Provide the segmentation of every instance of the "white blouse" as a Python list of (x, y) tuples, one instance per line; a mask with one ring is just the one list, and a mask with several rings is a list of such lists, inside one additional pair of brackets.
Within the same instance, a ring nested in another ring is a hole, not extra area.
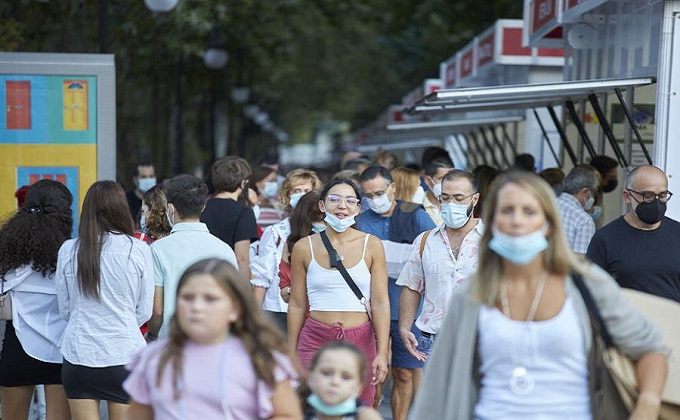
[(142, 324), (149, 320), (152, 312), (154, 289), (154, 269), (151, 251), (146, 243), (123, 234), (108, 234), (102, 248), (100, 263), (100, 300), (84, 296), (79, 289), (77, 275), (77, 239), (66, 241), (59, 250), (56, 277), (57, 292), (61, 316), (68, 322), (60, 342), (61, 351), (65, 359), (73, 364), (91, 367), (104, 367), (128, 364), (133, 354), (145, 346), (145, 341), (139, 329)]
[(287, 305), (280, 296), (279, 281), (279, 265), (281, 261), (284, 247), (287, 240), (291, 232), (289, 217), (279, 222), (266, 228), (262, 234), (256, 254), (251, 261), (250, 265), (252, 276), (251, 283), (253, 286), (260, 287), (267, 289), (262, 306), (264, 310), (287, 313)]
[(56, 293), (54, 275), (50, 274), (44, 276), (40, 273), (33, 270), (29, 264), (8, 272), (5, 276), (5, 291), (9, 290), (12, 301), (12, 322), (18, 339), (24, 351), (33, 358), (47, 363), (62, 363), (63, 359), (58, 344), (60, 338), (66, 326), (66, 322), (60, 317)]

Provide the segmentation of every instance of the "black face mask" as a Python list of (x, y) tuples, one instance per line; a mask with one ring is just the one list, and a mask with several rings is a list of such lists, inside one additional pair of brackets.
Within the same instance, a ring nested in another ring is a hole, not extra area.
[(662, 218), (665, 214), (667, 207), (666, 203), (662, 203), (659, 199), (656, 199), (650, 203), (644, 202), (639, 203), (635, 211), (638, 218), (643, 222), (650, 225), (658, 223)]
[(610, 179), (602, 188), (603, 193), (608, 193), (614, 190), (615, 190), (618, 185), (618, 179), (614, 178), (615, 179)]

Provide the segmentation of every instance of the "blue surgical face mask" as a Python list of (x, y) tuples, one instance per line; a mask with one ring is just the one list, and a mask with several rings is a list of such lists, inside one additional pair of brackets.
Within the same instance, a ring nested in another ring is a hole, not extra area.
[(143, 212), (141, 212), (140, 221), (140, 226), (141, 232), (146, 233), (147, 233), (146, 218), (145, 213)]
[(345, 231), (353, 225), (355, 224), (355, 216), (350, 216), (343, 219), (340, 219), (334, 215), (326, 211), (324, 220), (330, 228), (339, 233), (341, 233)]
[(472, 209), (469, 205), (453, 203), (449, 203), (441, 205), (441, 216), (446, 226), (452, 229), (458, 229), (465, 225), (471, 217)]
[(141, 192), (145, 193), (155, 185), (156, 185), (156, 179), (157, 178), (154, 177), (150, 178), (140, 178), (138, 181), (138, 188)]
[(532, 261), (543, 251), (548, 247), (548, 242), (545, 236), (548, 226), (526, 235), (514, 236), (508, 235), (501, 232), (495, 227), (492, 227), (493, 237), (489, 243), (489, 248), (505, 259), (517, 265), (526, 265)]
[(271, 182), (266, 182), (262, 190), (262, 195), (266, 198), (275, 198), (278, 190), (278, 183), (273, 181)]
[(357, 408), (356, 398), (351, 397), (340, 403), (333, 405), (327, 405), (315, 394), (311, 394), (306, 400), (309, 405), (316, 411), (321, 414), (327, 416), (343, 416), (354, 413), (356, 412)]
[(305, 194), (304, 192), (299, 192), (301, 193), (295, 193), (291, 195), (290, 194), (290, 199), (289, 203), (292, 208), (295, 208), (297, 205), (302, 196), (306, 195)]
[(326, 230), (326, 224), (322, 222), (316, 222), (312, 223), (312, 230), (317, 233), (319, 233)]

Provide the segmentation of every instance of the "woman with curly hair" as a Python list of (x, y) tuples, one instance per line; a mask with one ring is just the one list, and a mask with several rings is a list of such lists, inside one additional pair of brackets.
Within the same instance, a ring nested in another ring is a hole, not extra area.
[(113, 181), (97, 181), (90, 187), (84, 199), (78, 233), (80, 237), (65, 242), (59, 250), (56, 277), (59, 310), (67, 325), (59, 344), (64, 358), (62, 378), (72, 415), (75, 420), (99, 418), (99, 400), (107, 400), (109, 419), (114, 420), (126, 418), (129, 397), (121, 386), (128, 373), (125, 366), (136, 352), (146, 345), (139, 327), (151, 317), (154, 292), (154, 268), (150, 247), (133, 237), (133, 222), (122, 187)]
[(231, 419), (302, 418), (301, 408), (291, 381), (297, 376), (291, 361), (286, 356), (286, 347), (282, 336), (268, 320), (257, 303), (248, 285), (233, 265), (221, 259), (205, 259), (195, 263), (184, 272), (177, 286), (177, 309), (172, 317), (169, 336), (154, 342), (135, 356), (129, 367), (131, 373), (124, 385), (132, 400), (129, 416), (134, 419), (211, 418)]
[(59, 316), (54, 278), (59, 248), (70, 236), (73, 223), (71, 206), (74, 199), (69, 190), (59, 182), (48, 180), (40, 180), (31, 186), (26, 195), (26, 203), (0, 227), (0, 275), (4, 292), (8, 292), (13, 302), (12, 320), (7, 322), (4, 337), (4, 343), (0, 357), (0, 392), (2, 400), (1, 418), (6, 419), (28, 419), (31, 398), (36, 384), (45, 384), (47, 419), (69, 419), (70, 413), (61, 381), (62, 356), (57, 343), (67, 323)]
[(170, 235), (172, 228), (166, 216), (167, 201), (161, 185), (155, 185), (146, 192), (143, 196), (140, 219), (141, 231), (135, 234), (134, 236), (150, 244), (157, 240)]

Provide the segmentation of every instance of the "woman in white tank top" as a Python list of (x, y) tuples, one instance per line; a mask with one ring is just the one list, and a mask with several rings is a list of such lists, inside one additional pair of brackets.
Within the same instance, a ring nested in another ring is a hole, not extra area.
[[(326, 342), (334, 340), (345, 340), (351, 342), (363, 351), (372, 367), (367, 373), (362, 394), (358, 397), (368, 405), (372, 405), (376, 384), (382, 383), (386, 378), (389, 332), (389, 303), (387, 289), (387, 274), (384, 250), (381, 242), (375, 237), (351, 228), (360, 209), (360, 195), (354, 183), (347, 179), (335, 179), (326, 185), (321, 193), (320, 210), (325, 213), (326, 233), (344, 266), (366, 299), (370, 300), (372, 324), (366, 308), (358, 299), (337, 269), (330, 267), (329, 255), (319, 234), (314, 234), (297, 242), (292, 251), (291, 266), (291, 296), (288, 309), (288, 333), (291, 349), (295, 350), (302, 368), (307, 369), (315, 351)], [(310, 311), (309, 318), (304, 319), (308, 304)]]

